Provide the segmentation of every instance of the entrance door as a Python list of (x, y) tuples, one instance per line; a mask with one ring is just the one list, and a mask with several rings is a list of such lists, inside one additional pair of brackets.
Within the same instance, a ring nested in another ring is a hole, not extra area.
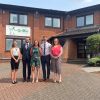
[(79, 42), (77, 45), (77, 57), (80, 58), (86, 58), (86, 43), (82, 42)]

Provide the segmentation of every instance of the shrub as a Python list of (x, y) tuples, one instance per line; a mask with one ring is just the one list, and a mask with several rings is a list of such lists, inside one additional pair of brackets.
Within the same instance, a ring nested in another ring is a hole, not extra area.
[(90, 58), (88, 61), (88, 65), (90, 66), (94, 66), (99, 65), (100, 61), (100, 57), (93, 57), (95, 58)]

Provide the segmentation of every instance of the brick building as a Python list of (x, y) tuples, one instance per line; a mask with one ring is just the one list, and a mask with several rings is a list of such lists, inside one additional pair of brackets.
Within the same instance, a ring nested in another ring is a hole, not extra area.
[(100, 28), (100, 4), (98, 5), (93, 6), (80, 9), (71, 11), (69, 12), (61, 11), (46, 9), (35, 8), (27, 7), (12, 5), (0, 4), (0, 41), (1, 39), (0, 46), (0, 58), (1, 60), (8, 59), (10, 56), (9, 51), (11, 47), (12, 43), (13, 40), (16, 39), (18, 43), (18, 46), (21, 47), (21, 45), (24, 41), (25, 37), (31, 37), (31, 41), (33, 42), (33, 40), (38, 40), (40, 41), (45, 34), (50, 40), (56, 36), (60, 39), (61, 43), (63, 43), (64, 51), (63, 58), (68, 59), (66, 60), (81, 58), (86, 58), (87, 54), (85, 50), (86, 46), (86, 37), (92, 34), (97, 33)]

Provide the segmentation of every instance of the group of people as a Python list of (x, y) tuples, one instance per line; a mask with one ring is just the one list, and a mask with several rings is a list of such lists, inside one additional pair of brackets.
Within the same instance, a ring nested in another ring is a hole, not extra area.
[(17, 45), (17, 41), (15, 39), (13, 42), (12, 47), (10, 51), (11, 55), (11, 74), (12, 84), (18, 83), (17, 82), (17, 73), (19, 66), (21, 56), (22, 54), (23, 71), (23, 82), (29, 82), (31, 81), (30, 78), (32, 74), (32, 83), (37, 82), (39, 82), (39, 76), (40, 66), (42, 66), (43, 77), (43, 81), (49, 80), (50, 78), (50, 72), (53, 72), (54, 73), (53, 82), (57, 82), (57, 76), (58, 78), (58, 82), (60, 83), (62, 82), (61, 75), (61, 57), (63, 50), (61, 45), (60, 44), (58, 39), (56, 38), (54, 39), (52, 44), (51, 45), (48, 41), (47, 43), (47, 37), (45, 36), (44, 36), (41, 45), (36, 39), (33, 44), (30, 43), (30, 39), (28, 38), (25, 39), (25, 43), (21, 46), (21, 50)]

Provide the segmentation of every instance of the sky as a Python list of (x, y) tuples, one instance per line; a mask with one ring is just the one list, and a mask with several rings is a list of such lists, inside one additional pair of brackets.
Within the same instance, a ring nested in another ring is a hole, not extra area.
[(17, 5), (31, 7), (40, 8), (49, 9), (58, 10), (65, 11), (69, 11), (85, 7), (94, 5), (99, 4), (100, 4), (100, 0), (0, 0), (0, 3), (7, 4)]

